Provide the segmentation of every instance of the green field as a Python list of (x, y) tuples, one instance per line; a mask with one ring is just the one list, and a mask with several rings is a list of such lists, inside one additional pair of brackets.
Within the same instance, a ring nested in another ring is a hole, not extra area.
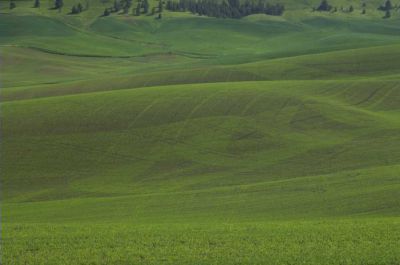
[(156, 19), (156, 15), (133, 16), (114, 13), (107, 17), (100, 16), (114, 1), (90, 0), (90, 9), (76, 15), (67, 14), (78, 0), (65, 0), (62, 11), (52, 10), (53, 1), (41, 1), (41, 8), (32, 8), (33, 1), (15, 1), (17, 7), (9, 11), (9, 1), (0, 1), (1, 235), (1, 265), (128, 265), (132, 264), (209, 265), (399, 265), (400, 261), (400, 13), (396, 8), (386, 20), (377, 8), (382, 1), (367, 1), (367, 13), (362, 16), (360, 1), (330, 0), (334, 6), (355, 6), (354, 13), (310, 12), (320, 1), (281, 0), (287, 9), (283, 16), (252, 15), (239, 19), (224, 19), (199, 16), (184, 12), (164, 11), (162, 19)]

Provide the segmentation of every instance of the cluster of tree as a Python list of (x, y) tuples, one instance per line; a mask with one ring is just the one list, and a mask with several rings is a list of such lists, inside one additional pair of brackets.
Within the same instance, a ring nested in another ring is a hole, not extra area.
[(393, 6), (391, 1), (390, 0), (386, 0), (384, 4), (378, 7), (378, 10), (386, 12), (385, 13), (385, 14), (383, 18), (390, 18), (391, 16), (391, 10), (394, 9), (394, 6)]
[(84, 9), (81, 3), (76, 4), (78, 5), (74, 5), (71, 9), (71, 14), (78, 14), (82, 12), (83, 10), (84, 12)]
[[(139, 0), (137, 7), (134, 11), (134, 13), (136, 16), (140, 16), (142, 14), (148, 14), (149, 12), (149, 5), (148, 0)], [(157, 18), (160, 19), (162, 18), (162, 13), (164, 8), (164, 4), (163, 0), (159, 0), (158, 3), (158, 5), (152, 8), (150, 14), (151, 15), (155, 15), (157, 12), (158, 14)]]
[(365, 14), (366, 14), (366, 9), (367, 5), (366, 2), (363, 2), (362, 5), (362, 12), (360, 13)]
[(388, 11), (389, 9), (389, 11), (393, 9), (393, 6), (390, 0), (386, 0), (384, 4), (379, 7), (378, 6), (378, 10), (384, 11)]
[[(319, 6), (313, 8), (313, 11), (329, 12), (333, 13), (338, 11), (338, 9), (337, 8), (330, 5), (327, 0), (322, 0)], [(400, 8), (399, 6), (393, 6), (391, 0), (386, 0), (383, 5), (379, 6), (378, 10), (386, 12), (383, 18), (387, 18), (391, 17), (391, 10)], [(355, 7), (351, 6), (347, 9), (342, 7), (340, 9), (342, 12), (351, 13), (354, 11), (354, 8)], [(361, 14), (366, 14), (366, 9), (367, 7), (366, 2), (362, 2), (361, 7)]]
[(122, 10), (124, 14), (126, 14), (128, 13), (130, 8), (132, 5), (132, 0), (115, 0), (113, 6), (105, 9), (103, 13), (103, 16), (108, 16), (112, 13), (115, 12), (119, 12)]
[(134, 10), (134, 15), (139, 16), (142, 14), (147, 14), (149, 11), (150, 6), (148, 0), (139, 0), (137, 6)]
[(322, 0), (319, 6), (317, 6), (319, 7), (312, 9), (316, 11), (327, 12), (331, 11), (333, 7), (329, 4), (327, 0)]
[(220, 18), (239, 18), (253, 14), (265, 14), (279, 16), (283, 14), (285, 9), (284, 5), (280, 4), (270, 4), (265, 1), (267, 0), (258, 0), (257, 2), (249, 0), (246, 0), (243, 4), (238, 0), (228, 0), (228, 3), (224, 0), (220, 2), (212, 0), (179, 0), (179, 3), (172, 0), (168, 0), (166, 5), (166, 9), (172, 11), (189, 11), (194, 14)]
[[(71, 8), (71, 14), (76, 14), (80, 13), (85, 10), (88, 10), (89, 8), (89, 4), (87, 1), (85, 7), (80, 3), (79, 3)], [(63, 0), (54, 0), (54, 5), (53, 9), (61, 9), (63, 6), (64, 5)], [(40, 0), (34, 0), (33, 8), (39, 8), (40, 6)]]
[(163, 10), (163, 1), (161, 0), (159, 0), (158, 7), (158, 13), (161, 14)]
[(103, 16), (109, 16), (111, 13), (110, 8), (106, 8), (103, 13)]
[[(123, 14), (128, 14), (130, 9), (132, 5), (132, 0), (115, 0), (113, 6), (109, 8), (106, 8), (103, 13), (103, 16), (109, 16), (111, 13), (116, 12), (123, 11)], [(149, 14), (150, 9), (150, 5), (148, 0), (138, 0), (137, 6), (133, 9), (133, 13), (135, 16), (139, 16), (142, 14)], [(151, 14), (153, 15), (158, 12), (158, 18), (161, 19), (161, 14), (163, 10), (163, 1), (159, 0), (159, 3), (157, 7), (155, 7), (151, 10)]]
[(152, 10), (152, 15), (155, 15), (153, 14), (158, 13), (157, 18), (157, 19), (161, 19), (162, 17), (162, 13), (164, 9), (164, 4), (163, 0), (159, 0), (157, 7), (154, 7)]
[(16, 8), (16, 4), (14, 0), (10, 0), (9, 7), (10, 11), (11, 10), (15, 8)]
[(63, 0), (55, 0), (54, 5), (54, 9), (56, 9), (61, 10), (63, 6), (64, 5)]
[(10, 0), (9, 7), (10, 11), (11, 10), (15, 8), (16, 8), (16, 4), (14, 0)]
[[(314, 7), (313, 10), (314, 11), (325, 12), (329, 12), (334, 13), (338, 11), (338, 8), (333, 6), (329, 4), (327, 0), (322, 0), (318, 7)], [(340, 7), (340, 11), (343, 12), (348, 13), (352, 13), (354, 10), (354, 8), (351, 4), (348, 8)], [(365, 8), (363, 10), (364, 10), (363, 14), (365, 14)], [(364, 2), (363, 6), (366, 7), (364, 6), (365, 4)]]

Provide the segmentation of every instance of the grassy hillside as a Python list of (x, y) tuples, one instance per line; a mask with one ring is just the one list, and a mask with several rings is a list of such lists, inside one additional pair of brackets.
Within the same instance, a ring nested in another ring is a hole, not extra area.
[(112, 2), (89, 1), (90, 9), (78, 15), (68, 15), (71, 6), (77, 2), (66, 0), (62, 13), (48, 8), (54, 3), (41, 1), (41, 9), (33, 9), (31, 1), (16, 1), (17, 7), (10, 12), (7, 1), (0, 2), (1, 96), (1, 124), (2, 264), (22, 265), (95, 264), (275, 264), (393, 265), (400, 263), (399, 239), (400, 155), (400, 31), (398, 13), (385, 20), (376, 8), (381, 1), (369, 1), (367, 15), (360, 15), (358, 1), (329, 1), (336, 6), (353, 4), (357, 10), (353, 14), (309, 12), (319, 1), (284, 1), (288, 11), (281, 17), (254, 15), (237, 20), (200, 17), (185, 13), (164, 12), (161, 20), (153, 17), (112, 14), (109, 18), (99, 16)]
[[(32, 56), (33, 52), (26, 49), (6, 48), (7, 54), (4, 59), (8, 66), (5, 70), (7, 74), (3, 81), (7, 84), (16, 82), (20, 86), (3, 88), (1, 94), (4, 101), (91, 92), (95, 91), (114, 90), (162, 85), (200, 83), (247, 81), (310, 80), (334, 80), (338, 78), (345, 80), (389, 80), (398, 80), (399, 56), (399, 45), (384, 46), (347, 50), (266, 60), (261, 60), (249, 63), (235, 64), (218, 64), (209, 65), (213, 60), (199, 60), (172, 55), (157, 55), (145, 57), (146, 62), (143, 62), (143, 58), (109, 60), (101, 58), (88, 58), (80, 59), (55, 55), (48, 55), (42, 59), (43, 65), (36, 69), (31, 66), (36, 57)], [(15, 79), (22, 71), (29, 80)], [(19, 63), (14, 66), (17, 61), (22, 61), (26, 68), (21, 68)], [(115, 67), (111, 71), (108, 63), (114, 63)], [(43, 84), (25, 85), (30, 82), (39, 82)], [(50, 68), (52, 72), (50, 80), (48, 76)], [(14, 69), (18, 67), (20, 70), (19, 74)]]
[[(341, 191), (361, 188), (361, 183), (365, 180), (366, 190), (373, 187), (377, 172), (387, 172), (378, 179), (386, 184), (370, 194), (371, 204), (355, 211), (367, 213), (375, 208), (375, 203), (387, 204), (383, 211), (398, 213), (394, 203), (398, 189), (395, 178), (400, 150), (398, 143), (399, 117), (394, 110), (398, 109), (399, 82), (295, 82), (249, 82), (150, 88), (3, 103), (3, 128), (4, 146), (6, 163), (3, 168), (8, 173), (3, 177), (4, 198), (13, 201), (32, 201), (76, 197), (111, 196), (176, 192), (178, 194), (194, 191), (209, 198), (208, 191), (240, 192), (244, 184), (244, 197), (254, 190), (268, 188), (279, 182), (277, 196), (283, 196), (282, 186), (309, 185), (310, 179), (325, 179), (326, 184), (317, 185), (314, 196), (319, 197), (326, 192), (324, 186), (332, 188), (329, 181), (344, 183)], [(375, 200), (372, 194), (388, 196), (388, 201)], [(256, 197), (263, 207), (270, 208), (262, 197)], [(312, 196), (307, 206), (320, 205)], [(248, 200), (235, 197), (245, 208)], [(355, 187), (348, 178), (360, 179)], [(347, 209), (339, 209), (335, 215), (347, 213)], [(349, 207), (356, 199), (352, 196), (345, 208)], [(269, 191), (259, 196), (275, 197)], [(332, 214), (331, 210), (322, 207), (321, 212)], [(343, 196), (336, 191), (332, 194), (335, 198)], [(200, 204), (206, 207), (205, 200), (198, 200)], [(286, 208), (279, 205), (281, 215)], [(25, 181), (28, 173), (31, 181)], [(296, 202), (288, 200), (288, 206)], [(374, 153), (366, 152), (373, 147)], [(148, 208), (143, 202), (140, 207)], [(319, 211), (309, 211), (315, 215)]]

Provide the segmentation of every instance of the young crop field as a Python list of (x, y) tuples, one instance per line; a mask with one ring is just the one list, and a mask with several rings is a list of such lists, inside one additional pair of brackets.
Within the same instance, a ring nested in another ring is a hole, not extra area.
[(230, 1), (66, 0), (48, 1), (0, 0), (0, 99), (1, 142), (0, 149), (1, 209), (1, 264), (8, 265), (254, 265), (400, 265), (400, 3), (393, 1), (255, 1)]

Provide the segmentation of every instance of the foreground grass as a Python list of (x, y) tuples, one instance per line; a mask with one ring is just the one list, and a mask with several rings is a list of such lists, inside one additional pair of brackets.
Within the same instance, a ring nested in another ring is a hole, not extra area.
[(319, 221), (236, 223), (170, 224), (157, 225), (113, 224), (71, 224), (67, 225), (39, 224), (30, 225), (22, 224), (5, 225), (3, 233), (3, 264), (21, 265), (26, 264), (73, 264), (77, 265), (118, 264), (124, 265), (137, 264), (180, 264), (184, 265), (201, 264), (217, 264), (226, 265), (230, 264), (297, 265), (327, 264), (336, 265), (400, 264), (399, 242), (400, 238), (400, 220), (396, 218), (384, 219), (354, 219), (330, 221)]
[(2, 179), (3, 195), (3, 264), (122, 264), (268, 264), (396, 265), (400, 262), (399, 239), (399, 127), (399, 82), (378, 80), (371, 81), (295, 81), (222, 83), (164, 86), (2, 102), (3, 146), (2, 167), (5, 173)]

